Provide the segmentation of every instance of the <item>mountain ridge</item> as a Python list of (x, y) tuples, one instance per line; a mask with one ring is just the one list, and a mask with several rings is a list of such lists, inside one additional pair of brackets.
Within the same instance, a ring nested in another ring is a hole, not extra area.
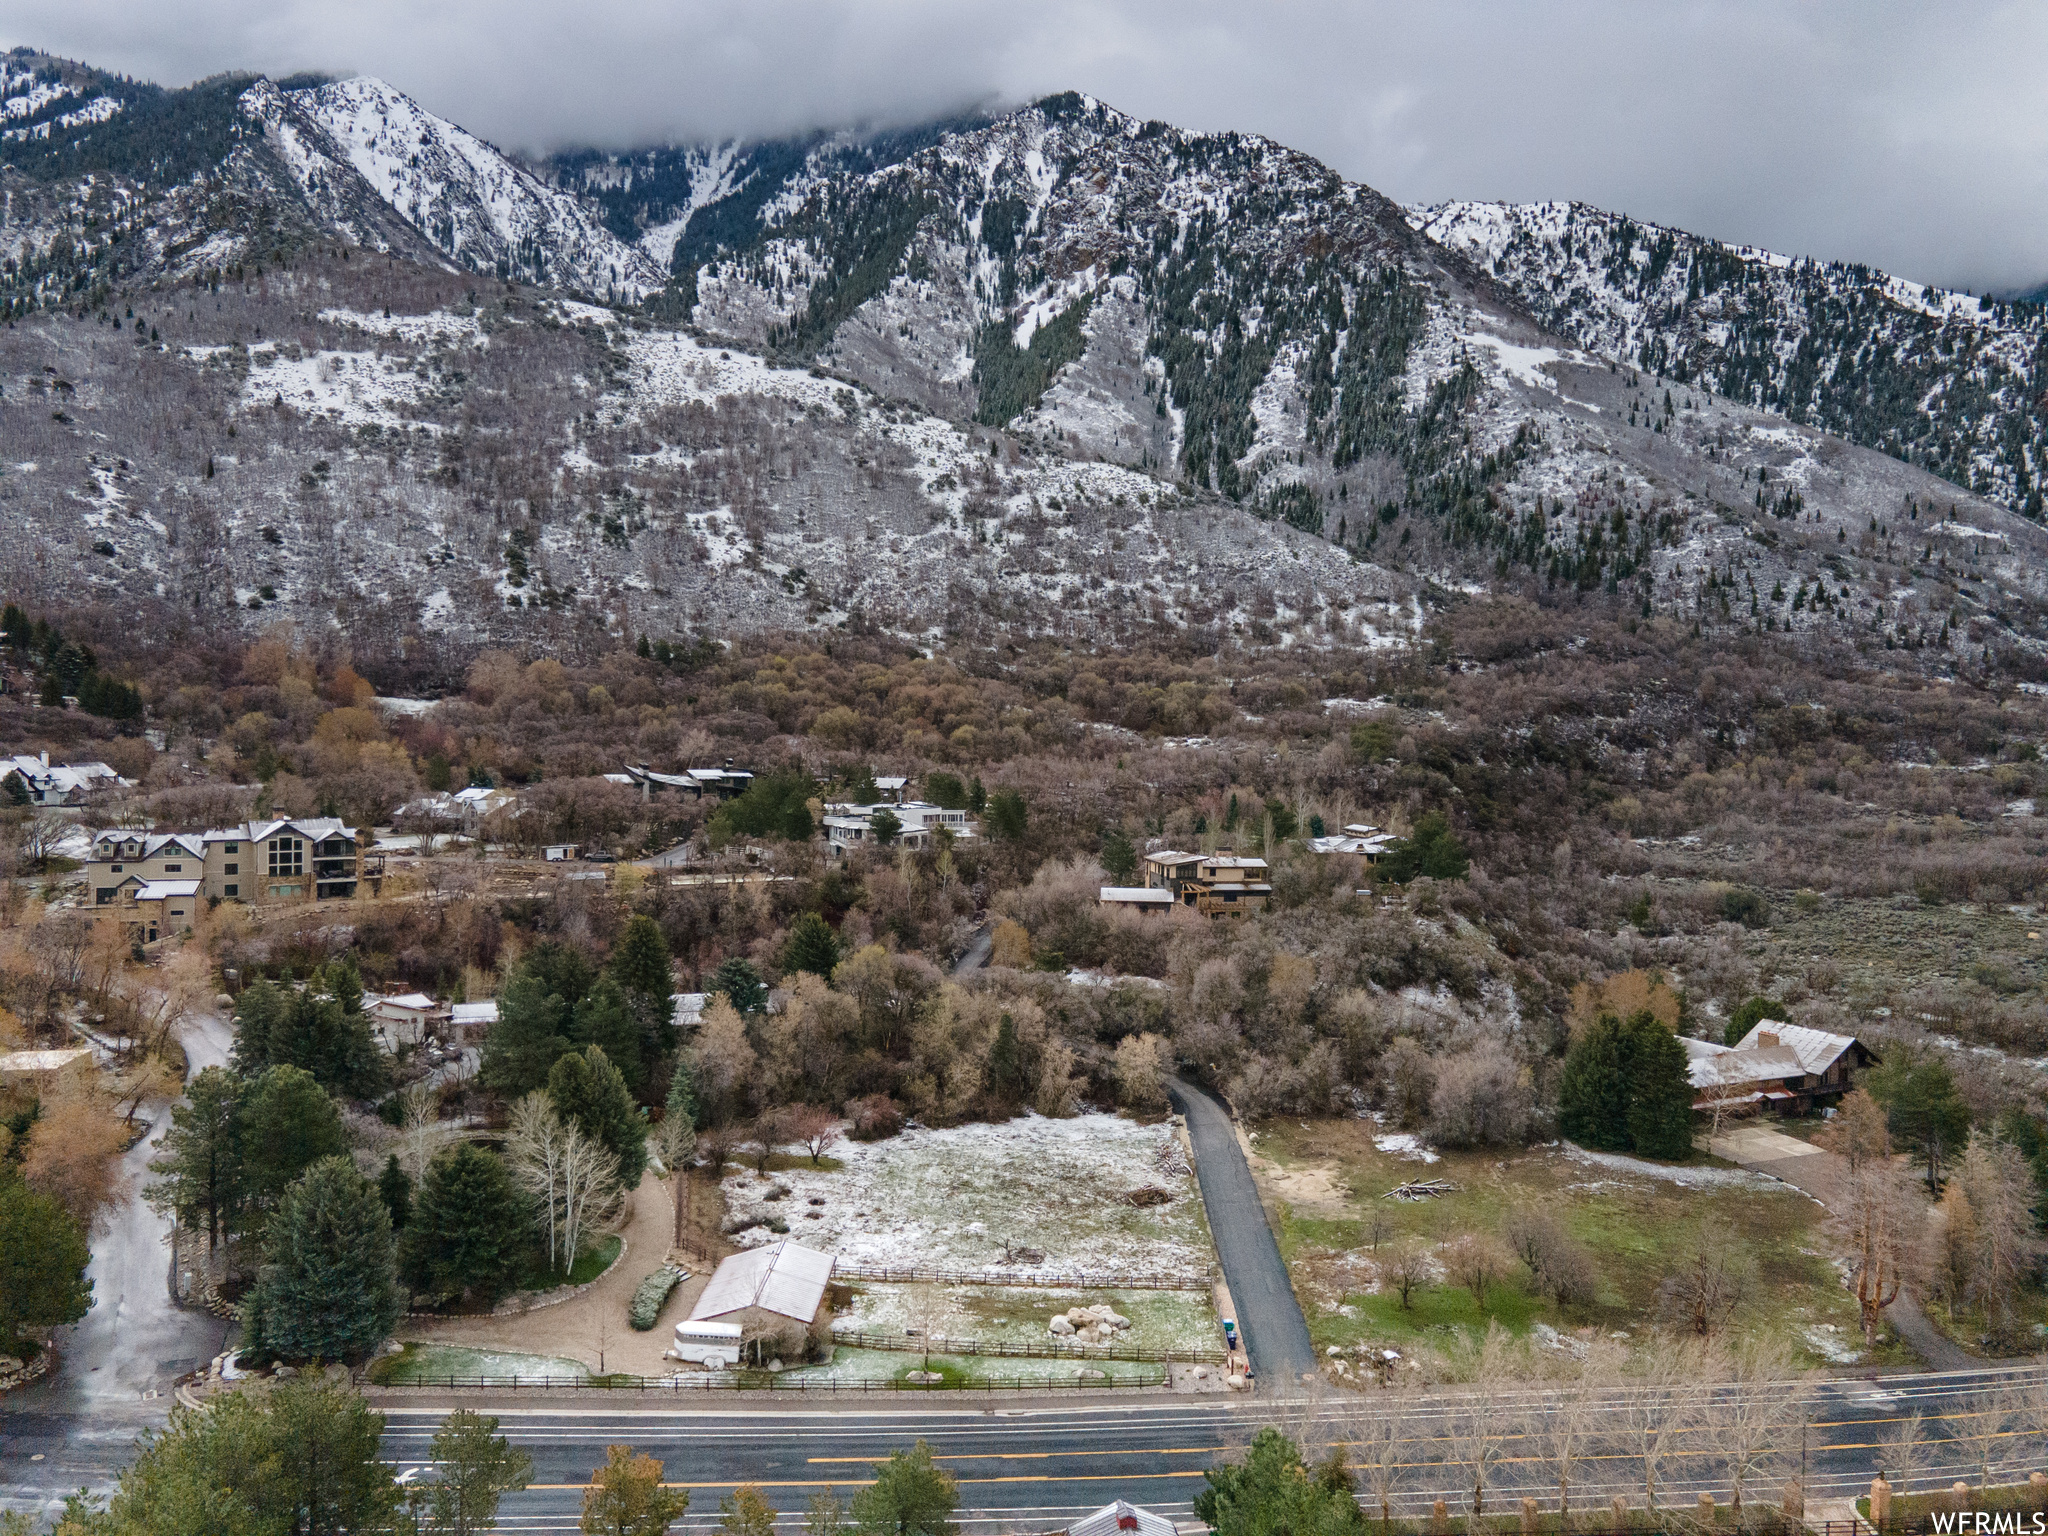
[[(2004, 647), (2034, 666), (2044, 650), (2048, 534), (2005, 508), (1904, 462), (1656, 369), (1696, 315), (1624, 309), (1648, 284), (1631, 220), (1599, 230), (1629, 258), (1562, 308), (1538, 290), (1540, 239), (1477, 241), (1471, 204), (1446, 229), (1270, 139), (1144, 122), (1077, 93), (899, 135), (666, 151), (635, 169), (595, 154), (519, 163), (376, 80), (244, 81), (214, 134), (224, 93), (150, 107), (221, 151), (202, 173), (128, 135), (132, 174), (34, 175), (8, 162), (0, 401), (24, 446), (0, 499), (40, 540), (0, 563), (9, 578), (149, 594), (243, 626), (282, 617), (437, 641), (873, 623), (928, 642), (1011, 629), (1104, 644), (1140, 623), (1249, 644), (1410, 643), (1428, 602), (1491, 590), (1612, 603), (1694, 625), (1821, 631), (1867, 647)], [(116, 90), (97, 75), (8, 55), (8, 120), (49, 129), (32, 166), (114, 155), (75, 114)], [(169, 435), (145, 425), (153, 398), (183, 398), (186, 425)]]

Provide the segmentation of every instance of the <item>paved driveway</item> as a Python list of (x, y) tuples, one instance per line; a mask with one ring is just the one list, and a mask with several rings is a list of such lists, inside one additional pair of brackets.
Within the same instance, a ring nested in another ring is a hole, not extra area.
[(1168, 1089), (1174, 1107), (1185, 1116), (1206, 1213), (1241, 1331), (1258, 1380), (1267, 1392), (1299, 1392), (1304, 1377), (1317, 1375), (1317, 1361), (1305, 1320), (1229, 1115), (1218, 1099), (1192, 1084), (1172, 1078)]

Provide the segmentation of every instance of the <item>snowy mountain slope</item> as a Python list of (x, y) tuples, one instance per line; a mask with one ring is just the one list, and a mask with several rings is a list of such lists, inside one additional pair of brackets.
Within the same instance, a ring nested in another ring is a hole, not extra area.
[[(166, 186), (144, 174), (0, 175), (29, 263), (1, 271), (0, 416), (15, 466), (0, 472), (0, 517), (31, 532), (0, 560), (0, 575), (257, 625), (284, 613), (379, 645), (871, 622), (919, 637), (1053, 632), (1104, 645), (1152, 624), (1275, 646), (1412, 636), (1422, 594), (1493, 589), (1592, 595), (1727, 633), (1793, 629), (1868, 648), (1936, 647), (1931, 666), (1996, 651), (2048, 667), (2048, 532), (1913, 465), (1790, 421), (1756, 388), (1736, 398), (1601, 355), (1657, 343), (1655, 251), (1616, 266), (1615, 333), (1586, 341), (1518, 295), (1515, 239), (1484, 242), (1476, 214), (1435, 236), (1386, 198), (1268, 140), (1140, 122), (1078, 95), (886, 141), (834, 138), (517, 164), (374, 82), (240, 82), (209, 175)], [(1999, 314), (1900, 292), (1939, 338), (1911, 355), (1935, 416), (2014, 363)], [(642, 310), (565, 302), (541, 280), (647, 292)], [(170, 437), (150, 426), (158, 399), (184, 400), (193, 425)], [(214, 124), (217, 97), (175, 109)], [(1706, 300), (1714, 258), (1693, 254)]]
[(580, 199), (547, 184), (485, 142), (426, 111), (404, 94), (375, 79), (359, 78), (282, 92), (264, 82), (243, 97), (243, 109), (276, 137), (301, 191), (315, 210), (344, 224), (346, 216), (334, 193), (344, 167), (424, 235), (441, 252), (463, 269), (630, 302), (661, 286), (667, 273), (646, 252), (615, 237)]
[(1515, 293), (1542, 322), (1590, 348), (1683, 382), (1693, 381), (1898, 456), (2038, 518), (2048, 437), (2048, 335), (2041, 306), (1952, 294), (1861, 266), (1789, 258), (1752, 247), (1732, 246), (1570, 202), (1515, 205), (1455, 202), (1409, 213), (1418, 231), (1467, 255)]

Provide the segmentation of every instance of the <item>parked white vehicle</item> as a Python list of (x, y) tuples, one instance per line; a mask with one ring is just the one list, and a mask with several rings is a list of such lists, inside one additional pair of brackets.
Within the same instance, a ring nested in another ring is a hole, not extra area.
[(732, 1369), (739, 1361), (742, 1331), (741, 1325), (706, 1321), (682, 1321), (674, 1327), (675, 1344), (671, 1354), (682, 1361), (699, 1364), (710, 1370)]

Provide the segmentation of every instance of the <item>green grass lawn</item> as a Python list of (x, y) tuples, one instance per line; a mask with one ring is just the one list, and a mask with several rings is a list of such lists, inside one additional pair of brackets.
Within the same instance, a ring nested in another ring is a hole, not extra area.
[(529, 1254), (526, 1270), (513, 1289), (521, 1291), (544, 1291), (563, 1286), (586, 1284), (604, 1274), (619, 1257), (623, 1241), (616, 1235), (606, 1234), (580, 1248), (574, 1263), (566, 1274), (549, 1265), (544, 1247)]
[(371, 1364), (368, 1374), (373, 1386), (398, 1386), (454, 1379), (458, 1381), (480, 1378), (502, 1379), (516, 1376), (523, 1380), (583, 1381), (591, 1374), (583, 1364), (571, 1359), (451, 1345), (407, 1343), (399, 1354), (382, 1356)]
[[(1634, 1334), (1657, 1317), (1659, 1286), (1699, 1249), (1704, 1233), (1743, 1270), (1742, 1297), (1730, 1319), (1735, 1334), (1776, 1334), (1814, 1365), (1823, 1362), (1816, 1340), (1861, 1350), (1855, 1305), (1831, 1262), (1821, 1206), (1797, 1191), (1742, 1180), (1718, 1160), (1700, 1159), (1692, 1186), (1576, 1160), (1559, 1148), (1448, 1154), (1429, 1165), (1377, 1149), (1370, 1122), (1280, 1120), (1258, 1128), (1254, 1150), (1280, 1170), (1258, 1170), (1316, 1346), (1450, 1346), (1496, 1322), (1523, 1337), (1543, 1323), (1565, 1335)], [(1377, 1280), (1374, 1242), (1383, 1254), (1411, 1244), (1435, 1253), (1467, 1231), (1501, 1236), (1513, 1211), (1545, 1209), (1594, 1257), (1598, 1292), (1591, 1302), (1565, 1309), (1536, 1294), (1522, 1265), (1511, 1263), (1503, 1282), (1488, 1288), (1485, 1307), (1449, 1279), (1416, 1291), (1407, 1310)], [(1460, 1185), (1451, 1196), (1411, 1203), (1384, 1198), (1397, 1183), (1429, 1176)], [(1912, 1360), (1899, 1346), (1880, 1344), (1878, 1363)]]

